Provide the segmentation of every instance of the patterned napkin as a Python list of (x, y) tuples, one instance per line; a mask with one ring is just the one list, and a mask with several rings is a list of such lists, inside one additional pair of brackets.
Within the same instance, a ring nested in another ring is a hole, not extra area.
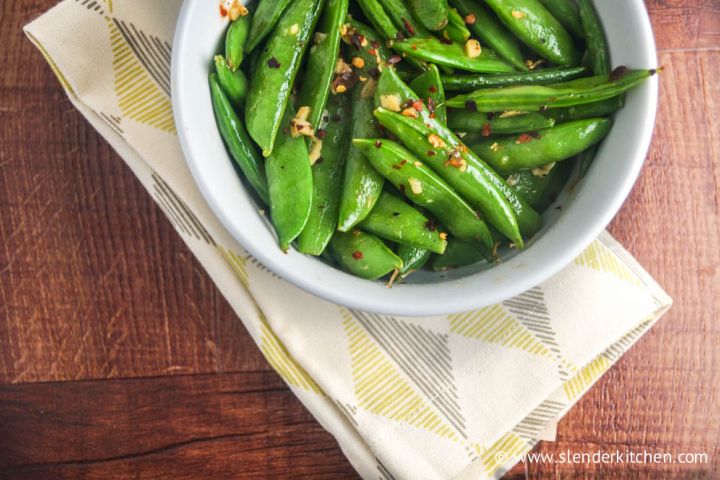
[(515, 456), (528, 451), (612, 364), (671, 306), (671, 299), (608, 234), (603, 234), (590, 248), (551, 280), (501, 304), (462, 314), (424, 318), (389, 317), (355, 311), (320, 300), (282, 281), (242, 250), (213, 215), (194, 184), (179, 146), (169, 97), (171, 42), (180, 0), (144, 2), (129, 0), (66, 0), (26, 27), (26, 34), (43, 53), (75, 106), (118, 152), (148, 190), (237, 313), (267, 359), (318, 421), (335, 436), (346, 456), (362, 477), (407, 479), (494, 478), (513, 465)]

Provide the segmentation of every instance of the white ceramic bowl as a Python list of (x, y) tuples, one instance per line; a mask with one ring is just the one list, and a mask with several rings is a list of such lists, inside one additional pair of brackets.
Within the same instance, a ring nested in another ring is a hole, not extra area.
[[(388, 288), (382, 283), (363, 280), (329, 266), (317, 259), (292, 250), (287, 254), (281, 253), (269, 222), (262, 216), (237, 175), (216, 127), (207, 84), (208, 69), (228, 21), (220, 17), (216, 2), (204, 0), (185, 0), (178, 21), (173, 48), (172, 69), (172, 92), (174, 112), (181, 144), (193, 175), (207, 202), (229, 232), (257, 259), (286, 280), (324, 299), (354, 308), (380, 313), (419, 316), (460, 312), (502, 301), (535, 286), (555, 274), (582, 252), (601, 232), (616, 214), (632, 188), (647, 154), (655, 121), (658, 87), (657, 76), (629, 94), (625, 108), (616, 117), (613, 129), (603, 143), (589, 173), (570, 193), (564, 192), (556, 202), (563, 209), (549, 208), (545, 215), (546, 225), (523, 252), (504, 251), (503, 262), (495, 266), (475, 265), (443, 273), (419, 272), (409, 277), (408, 282)], [(603, 0), (596, 3), (605, 26), (614, 65), (626, 65), (633, 68), (652, 68), (656, 66), (656, 51), (650, 22), (642, 0)]]

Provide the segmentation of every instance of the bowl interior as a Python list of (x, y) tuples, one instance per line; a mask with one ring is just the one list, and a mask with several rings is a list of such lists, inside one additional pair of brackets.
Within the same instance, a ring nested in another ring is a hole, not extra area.
[[(613, 129), (602, 145), (589, 173), (580, 181), (576, 172), (556, 202), (545, 213), (545, 228), (531, 240), (524, 251), (504, 250), (501, 264), (490, 266), (484, 263), (446, 272), (417, 272), (390, 290), (382, 283), (359, 279), (334, 268), (313, 257), (303, 255), (293, 250), (284, 255), (277, 247), (275, 235), (266, 217), (262, 215), (237, 174), (216, 127), (206, 80), (213, 57), (228, 20), (221, 17), (215, 3), (198, 0), (185, 0), (178, 22), (173, 50), (172, 71), (172, 87), (174, 110), (181, 144), (194, 178), (211, 208), (228, 230), (250, 254), (286, 280), (327, 300), (351, 307), (381, 313), (405, 315), (427, 315), (459, 312), (499, 302), (533, 287), (556, 273), (582, 252), (612, 219), (629, 193), (643, 163), (651, 139), (657, 100), (657, 76), (629, 94), (625, 108), (616, 115)], [(628, 0), (621, 2), (596, 2), (606, 30), (614, 65), (626, 65), (633, 68), (652, 68), (656, 66), (655, 45), (648, 17), (642, 0)]]

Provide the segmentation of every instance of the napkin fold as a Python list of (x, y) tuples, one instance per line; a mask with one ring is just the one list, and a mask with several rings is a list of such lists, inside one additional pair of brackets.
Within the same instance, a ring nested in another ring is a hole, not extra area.
[(179, 147), (170, 100), (170, 62), (174, 25), (182, 1), (140, 2), (129, 0), (65, 0), (24, 28), (27, 35), (47, 59), (72, 102), (129, 165), (232, 306), (267, 359), (312, 414), (336, 439), (350, 462), (363, 478), (428, 479), (497, 478), (553, 429), (555, 423), (669, 308), (672, 301), (642, 268), (609, 234), (603, 233), (583, 254), (550, 280), (506, 302), (461, 314), (420, 318), (384, 316), (349, 309), (320, 300), (280, 279), (244, 251), (214, 216), (195, 185)]

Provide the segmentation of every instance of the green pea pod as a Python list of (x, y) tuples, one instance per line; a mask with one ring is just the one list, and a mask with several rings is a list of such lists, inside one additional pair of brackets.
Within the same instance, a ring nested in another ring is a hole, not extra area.
[(597, 102), (609, 99), (622, 94), (641, 83), (656, 73), (656, 70), (623, 70), (617, 69), (612, 74), (603, 76), (590, 77), (577, 84), (578, 80), (545, 86), (539, 85), (515, 86), (499, 88), (480, 89), (468, 94), (459, 95), (447, 100), (447, 106), (459, 108), (464, 107), (471, 101), (473, 109), (480, 111), (489, 112), (509, 110), (529, 111), (549, 107), (567, 107)]
[(398, 197), (393, 194), (383, 192), (372, 211), (368, 215), (358, 226), (361, 229), (393, 242), (406, 244), (430, 250), (435, 253), (443, 254), (447, 242), (442, 238), (442, 234), (435, 228), (433, 223), (429, 221), (427, 217)]
[(576, 4), (575, 0), (540, 0), (545, 7), (567, 30), (570, 33), (578, 39), (583, 39), (585, 34), (580, 17), (577, 4)]
[(477, 244), (479, 248), (492, 249), (492, 238), (485, 222), (479, 218), (475, 211), (448, 185), (430, 169), (420, 162), (407, 150), (398, 144), (389, 140), (371, 139), (354, 139), (353, 144), (362, 150), (374, 168), (414, 203), (434, 214), (452, 234), (466, 241)]
[(408, 0), (408, 4), (415, 18), (427, 29), (433, 31), (438, 31), (443, 29), (448, 23), (448, 9), (447, 0)]
[(432, 100), (436, 120), (444, 125), (447, 121), (447, 111), (445, 105), (445, 98), (443, 86), (440, 80), (439, 72), (435, 64), (430, 64), (429, 69), (418, 76), (409, 84), (410, 88), (416, 93), (418, 97), (424, 100), (426, 105), (430, 105), (430, 98)]
[(494, 53), (487, 48), (483, 49), (478, 57), (472, 58), (467, 55), (463, 46), (455, 43), (446, 44), (433, 37), (414, 37), (409, 39), (393, 42), (393, 49), (410, 58), (435, 63), (439, 65), (479, 73), (499, 73), (510, 72), (514, 70), (512, 66), (499, 59)]
[(515, 85), (533, 85), (552, 84), (575, 79), (585, 74), (588, 70), (586, 67), (564, 67), (560, 68), (550, 68), (521, 73), (490, 75), (442, 75), (441, 79), (446, 91), (455, 91), (466, 92), (481, 88), (503, 87)]
[(604, 118), (599, 118), (568, 122), (549, 129), (538, 131), (535, 136), (524, 134), (518, 137), (508, 137), (497, 139), (493, 139), (469, 145), (471, 149), (484, 159), (501, 174), (514, 172), (520, 170), (538, 168), (548, 164), (564, 160), (576, 155), (602, 140), (607, 134), (611, 127), (611, 120)]
[(585, 34), (585, 38), (590, 62), (592, 69), (594, 75), (604, 75), (610, 73), (611, 65), (609, 51), (602, 24), (592, 0), (579, 0), (580, 17)]
[(598, 102), (579, 105), (563, 108), (559, 108), (547, 109), (541, 113), (548, 118), (554, 119), (557, 124), (569, 121), (597, 117), (609, 116), (623, 107), (625, 103), (625, 98), (623, 94), (609, 99)]
[(259, 0), (259, 4), (253, 15), (252, 21), (247, 41), (245, 43), (244, 49), (246, 53), (253, 51), (271, 32), (278, 21), (292, 0)]
[[(303, 231), (309, 217), (313, 198), (313, 175), (305, 142), (302, 137), (293, 138), (290, 134), (283, 134), (278, 137), (272, 153), (266, 160), (265, 165), (268, 183), (272, 222), (278, 235), (279, 245), (283, 251), (287, 251), (291, 242)], [(288, 131), (294, 112), (292, 106), (288, 106), (284, 115), (282, 124)]]
[(399, 274), (401, 278), (405, 278), (415, 271), (422, 269), (429, 260), (433, 254), (428, 250), (401, 243), (397, 248), (396, 254), (400, 257), (403, 262), (403, 267), (400, 269)]
[[(386, 111), (375, 111), (376, 118), (384, 117), (381, 124), (397, 135), (414, 153), (422, 158), (447, 182), (487, 218), (489, 222), (521, 248), (523, 243), (519, 228), (522, 219), (518, 216), (527, 217), (527, 224), (534, 225), (538, 223), (540, 217), (531, 209), (523, 208), (522, 204), (494, 171), (464, 146), (455, 134), (447, 127), (430, 116), (428, 109), (423, 108), (419, 113), (419, 121)], [(401, 103), (417, 98), (415, 94), (397, 75), (393, 69), (387, 67), (381, 74), (376, 91), (376, 97), (399, 95)], [(444, 145), (436, 147), (429, 143), (430, 135), (437, 135)], [(465, 169), (446, 166), (449, 154), (453, 155), (453, 163), (459, 167), (465, 165)]]
[[(382, 191), (384, 182), (383, 178), (371, 165), (359, 149), (351, 145), (347, 156), (343, 181), (338, 226), (338, 230), (347, 232), (365, 218), (374, 206)], [(352, 131), (352, 138), (361, 138), (378, 136), (378, 129), (372, 113), (373, 105), (373, 98), (363, 96), (363, 85), (359, 84), (354, 87), (353, 96)]]
[(387, 40), (393, 40), (397, 38), (400, 33), (378, 0), (357, 0), (358, 5), (374, 29)]
[(515, 36), (507, 30), (494, 13), (488, 9), (484, 2), (473, 0), (450, 0), (450, 3), (457, 8), (460, 14), (474, 18), (474, 22), (470, 23), (468, 27), (477, 37), (483, 44), (488, 46), (494, 50), (500, 57), (507, 61), (519, 70), (527, 70), (527, 68), (521, 48), (521, 44)]
[(318, 128), (330, 90), (330, 85), (334, 75), (334, 69), (338, 56), (340, 41), (340, 31), (346, 17), (348, 8), (348, 0), (326, 0), (324, 11), (320, 24), (316, 31), (314, 43), (310, 48), (307, 61), (304, 69), (305, 75), (302, 80), (300, 91), (298, 95), (297, 105), (310, 107), (310, 112), (308, 120), (314, 128)]
[(271, 154), (283, 115), (286, 109), (291, 89), (303, 55), (309, 43), (309, 39), (319, 15), (322, 0), (296, 0), (285, 12), (278, 22), (259, 58), (250, 86), (246, 101), (245, 114), (248, 132), (261, 148), (265, 157)]
[(384, 8), (385, 11), (392, 21), (395, 26), (409, 36), (419, 35), (422, 36), (428, 36), (430, 33), (427, 29), (417, 22), (410, 11), (402, 0), (380, 0), (380, 2)]
[(575, 66), (580, 62), (580, 56), (571, 37), (565, 29), (538, 0), (485, 0), (508, 28), (512, 32), (531, 49), (548, 60), (560, 66)]
[(336, 232), (330, 243), (330, 249), (338, 264), (346, 271), (356, 276), (367, 279), (374, 280), (384, 276), (391, 272), (401, 269), (403, 265), (402, 260), (379, 239), (375, 236), (356, 229), (350, 232)]
[(249, 33), (252, 19), (252, 15), (249, 14), (239, 17), (231, 23), (226, 34), (225, 41), (225, 55), (227, 64), (231, 71), (236, 71), (239, 67), (243, 59), (244, 49)]
[[(476, 132), (486, 137), (493, 135), (519, 133), (554, 127), (556, 121), (539, 113), (532, 112), (511, 116), (495, 115), (482, 112), (470, 112), (466, 110), (456, 110), (454, 109), (449, 112), (447, 124), (449, 128), (455, 131), (466, 132)], [(464, 143), (468, 143), (470, 140), (467, 136), (462, 138)]]
[(267, 181), (265, 173), (265, 166), (262, 158), (256, 150), (252, 141), (247, 132), (241, 119), (236, 113), (233, 106), (220, 85), (217, 74), (211, 73), (209, 77), (212, 104), (219, 131), (231, 155), (247, 180), (264, 204), (269, 204), (269, 198)]
[(248, 84), (247, 78), (244, 72), (239, 69), (233, 72), (228, 66), (224, 57), (218, 54), (215, 58), (215, 68), (219, 82), (228, 98), (229, 98), (233, 105), (239, 106), (242, 105), (247, 94)]
[(463, 18), (456, 9), (450, 8), (448, 12), (448, 25), (442, 30), (442, 35), (445, 39), (454, 41), (462, 45), (470, 38), (471, 33), (468, 29)]
[(555, 164), (553, 168), (545, 175), (539, 176), (534, 174), (529, 170), (520, 171), (511, 175), (506, 179), (509, 186), (526, 200), (534, 208), (539, 211), (545, 211), (557, 198), (566, 184), (572, 172), (575, 162), (571, 161), (566, 161)]
[(350, 98), (346, 95), (334, 95), (329, 99), (327, 107), (328, 113), (328, 121), (322, 143), (321, 156), (312, 167), (313, 191), (312, 208), (307, 223), (301, 233), (298, 242), (298, 250), (303, 253), (319, 256), (325, 249), (337, 226), (344, 164), (350, 140), (351, 110)]
[(486, 259), (486, 256), (473, 245), (466, 242), (459, 241), (458, 239), (452, 238), (448, 241), (448, 245), (445, 254), (437, 256), (433, 259), (432, 268), (435, 271), (443, 271), (458, 268), (477, 263)]

